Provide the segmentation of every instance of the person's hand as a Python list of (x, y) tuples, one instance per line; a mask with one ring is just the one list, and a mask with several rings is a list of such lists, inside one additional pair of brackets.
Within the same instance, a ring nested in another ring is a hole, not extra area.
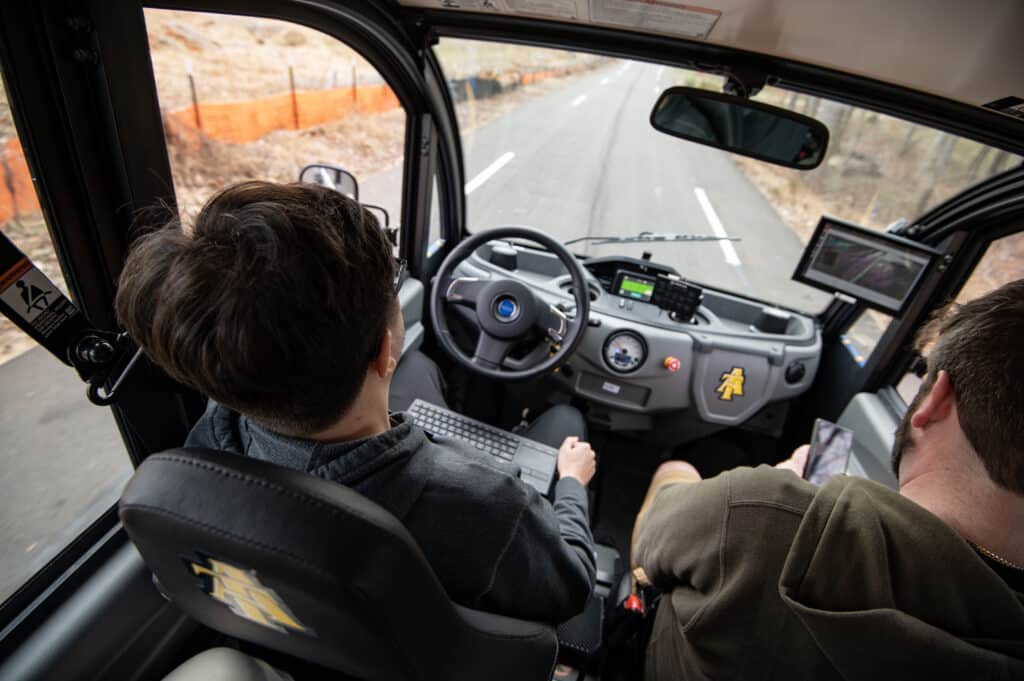
[(810, 444), (805, 444), (796, 449), (789, 458), (775, 465), (775, 468), (793, 471), (799, 477), (803, 477), (810, 448)]
[(585, 486), (590, 482), (596, 471), (596, 456), (589, 443), (580, 441), (578, 437), (571, 436), (566, 438), (558, 451), (557, 468), (560, 478), (571, 477), (575, 478)]

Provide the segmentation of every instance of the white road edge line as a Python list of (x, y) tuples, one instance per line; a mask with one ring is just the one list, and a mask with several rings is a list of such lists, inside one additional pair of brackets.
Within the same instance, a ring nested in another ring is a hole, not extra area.
[(482, 185), (501, 169), (505, 165), (516, 157), (514, 152), (506, 152), (488, 166), (465, 185), (464, 190), (467, 196)]
[(572, 100), (570, 107), (576, 107), (583, 103), (587, 99), (587, 95), (581, 95)]
[[(716, 236), (723, 237), (728, 236), (707, 195), (704, 189), (699, 187), (695, 187), (694, 192), (712, 230)], [(736, 252), (732, 242), (723, 240), (718, 242), (723, 252), (725, 260), (728, 264), (735, 266), (741, 266), (742, 264)]]

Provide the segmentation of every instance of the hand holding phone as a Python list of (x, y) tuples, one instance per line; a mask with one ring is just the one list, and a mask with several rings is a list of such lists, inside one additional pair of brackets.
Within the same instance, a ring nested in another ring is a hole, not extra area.
[(803, 474), (804, 479), (819, 485), (823, 484), (833, 475), (845, 472), (848, 462), (853, 442), (853, 432), (827, 420), (819, 418), (815, 421), (806, 465)]

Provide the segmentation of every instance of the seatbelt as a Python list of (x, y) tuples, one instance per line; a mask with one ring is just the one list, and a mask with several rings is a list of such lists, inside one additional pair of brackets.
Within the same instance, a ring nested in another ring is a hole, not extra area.
[(5, 235), (0, 231), (0, 312), (62, 363), (74, 367), (88, 385), (87, 396), (96, 405), (110, 405), (116, 398), (117, 387), (136, 364), (141, 352), (136, 351), (109, 391), (105, 390), (115, 368), (122, 364), (132, 347), (127, 335), (93, 328), (83, 314), (45, 274)]

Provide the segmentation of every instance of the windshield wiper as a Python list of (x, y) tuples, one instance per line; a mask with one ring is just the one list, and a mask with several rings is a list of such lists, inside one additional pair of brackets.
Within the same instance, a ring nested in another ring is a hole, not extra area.
[(740, 237), (668, 233), (656, 233), (644, 231), (632, 236), (583, 236), (563, 242), (566, 246), (580, 242), (590, 242), (594, 245), (632, 243), (668, 242), (696, 242), (719, 241), (741, 241)]

